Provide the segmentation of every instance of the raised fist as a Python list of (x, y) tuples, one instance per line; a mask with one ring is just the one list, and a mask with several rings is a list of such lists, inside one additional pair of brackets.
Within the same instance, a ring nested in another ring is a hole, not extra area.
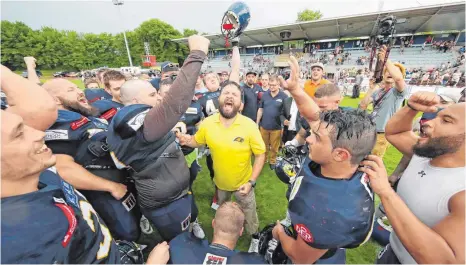
[(210, 45), (210, 41), (206, 38), (202, 36), (198, 35), (193, 35), (188, 38), (188, 42), (190, 50), (190, 51), (197, 50), (203, 51), (206, 55), (208, 53), (209, 45)]
[(24, 57), (24, 60), (26, 64), (26, 66), (30, 66), (31, 67), (36, 68), (36, 59), (33, 57)]
[(440, 99), (438, 95), (436, 93), (432, 92), (431, 92), (420, 91), (415, 93), (410, 97), (408, 101), (408, 105), (413, 109), (422, 112), (437, 112), (438, 110), (437, 105), (441, 104), (440, 103)]

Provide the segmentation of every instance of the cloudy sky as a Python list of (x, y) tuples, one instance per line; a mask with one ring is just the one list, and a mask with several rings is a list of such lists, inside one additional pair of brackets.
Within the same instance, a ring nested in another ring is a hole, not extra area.
[[(105, 32), (116, 33), (124, 29), (131, 30), (137, 27), (141, 22), (153, 18), (158, 18), (172, 25), (181, 32), (183, 28), (193, 28), (200, 32), (219, 33), (221, 18), (228, 7), (233, 1), (193, 1), (189, 0), (159, 1), (155, 0), (149, 1), (126, 0), (121, 8), (121, 17), (116, 6), (113, 5), (111, 0), (97, 1), (70, 1), (66, 0), (58, 1), (9, 1), (1, 0), (1, 20), (21, 21), (34, 29), (39, 29), (44, 26), (50, 26), (59, 29), (98, 33)], [(380, 0), (323, 0), (317, 1), (313, 0), (301, 1), (294, 0), (282, 1), (272, 0), (268, 1), (258, 0), (245, 0), (251, 11), (251, 20), (249, 28), (264, 27), (281, 24), (292, 23), (296, 20), (297, 12), (307, 8), (321, 11), (326, 18), (373, 12), (378, 11)], [(404, 8), (415, 7), (445, 3), (457, 2), (457, 0), (392, 0), (383, 2), (383, 11)]]

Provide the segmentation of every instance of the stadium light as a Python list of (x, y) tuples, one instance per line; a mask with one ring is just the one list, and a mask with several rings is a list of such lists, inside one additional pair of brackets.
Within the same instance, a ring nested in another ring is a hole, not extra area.
[[(128, 58), (130, 66), (131, 67), (133, 67), (132, 61), (129, 48), (127, 39), (126, 34), (126, 30), (124, 26), (123, 26), (123, 31), (124, 39), (126, 47)], [(120, 5), (121, 7), (124, 3), (124, 1), (122, 0), (112, 0), (113, 4), (116, 6), (117, 6), (119, 13), (120, 17), (120, 21), (122, 21), (124, 25), (123, 17), (121, 12)]]

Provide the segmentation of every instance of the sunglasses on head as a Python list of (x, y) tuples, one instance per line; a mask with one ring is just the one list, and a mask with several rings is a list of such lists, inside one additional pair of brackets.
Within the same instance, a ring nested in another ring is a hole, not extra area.
[(166, 65), (162, 68), (164, 69), (169, 68), (174, 68), (178, 67), (174, 64), (171, 63)]

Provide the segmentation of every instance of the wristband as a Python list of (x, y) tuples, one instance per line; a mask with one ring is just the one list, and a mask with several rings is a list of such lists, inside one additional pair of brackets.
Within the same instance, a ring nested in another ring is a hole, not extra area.
[(410, 105), (408, 101), (406, 105), (407, 106), (412, 110), (418, 112), (418, 110), (417, 110)]

